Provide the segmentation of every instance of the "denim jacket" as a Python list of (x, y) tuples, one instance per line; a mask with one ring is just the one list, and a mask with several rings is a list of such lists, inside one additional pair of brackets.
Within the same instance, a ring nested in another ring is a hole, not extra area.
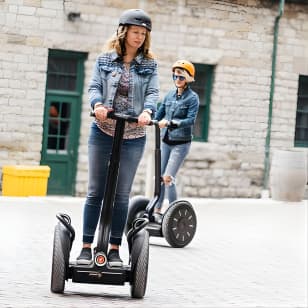
[[(134, 115), (138, 115), (145, 109), (150, 109), (155, 113), (159, 92), (159, 88), (157, 68), (157, 63), (155, 60), (146, 58), (140, 53), (133, 61), (131, 64), (130, 69), (131, 78), (129, 88), (133, 90), (129, 92), (129, 99), (133, 104), (131, 110), (128, 110), (128, 114)], [(118, 85), (123, 69), (123, 63), (116, 52), (114, 51), (102, 54), (97, 58), (93, 72), (92, 78), (89, 85), (89, 100), (92, 110), (96, 102), (102, 102), (104, 106), (112, 108)]]
[[(172, 120), (178, 124), (178, 128), (172, 129), (169, 128), (168, 134), (170, 140), (175, 141), (188, 141), (192, 139), (193, 133), (193, 128), (197, 115), (199, 107), (199, 98), (197, 94), (189, 87), (187, 87), (179, 98), (177, 96), (177, 90), (173, 90), (168, 93), (163, 100), (159, 108), (155, 117), (156, 120), (166, 119), (166, 120), (170, 121)], [(167, 128), (162, 128), (161, 133), (162, 137), (165, 135)]]

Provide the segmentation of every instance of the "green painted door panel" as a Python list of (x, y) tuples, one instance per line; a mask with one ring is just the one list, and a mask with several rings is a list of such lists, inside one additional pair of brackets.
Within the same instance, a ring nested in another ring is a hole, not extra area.
[(203, 141), (207, 142), (208, 138), (208, 134), (210, 115), (210, 103), (212, 87), (213, 69), (214, 68), (212, 65), (208, 65), (195, 63), (194, 62), (196, 70), (195, 82), (191, 84), (191, 88), (199, 95), (200, 103), (199, 109), (194, 129), (194, 141)]
[(50, 195), (75, 195), (76, 172), (77, 168), (81, 108), (82, 97), (84, 81), (84, 62), (87, 57), (87, 53), (61, 50), (49, 50), (46, 87), (43, 141), (41, 155), (41, 164), (50, 166), (51, 172), (49, 180), (47, 193)]
[(51, 168), (51, 172), (48, 184), (48, 194), (70, 195), (74, 195), (75, 178), (78, 148), (79, 128), (78, 113), (80, 113), (79, 99), (77, 97), (66, 95), (49, 95), (46, 97), (45, 110), (43, 145), (42, 158), (41, 164), (47, 165)]

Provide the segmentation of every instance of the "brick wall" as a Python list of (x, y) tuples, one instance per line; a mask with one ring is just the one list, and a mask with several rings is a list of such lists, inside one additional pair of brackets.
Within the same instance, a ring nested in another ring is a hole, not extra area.
[[(173, 85), (170, 76), (170, 66), (177, 58), (187, 58), (194, 62), (215, 65), (209, 128), (209, 139), (207, 143), (194, 142), (191, 151), (180, 172), (178, 179), (181, 194), (185, 196), (218, 197), (257, 197), (261, 194), (264, 165), (264, 148), (267, 129), (271, 71), (271, 57), (273, 45), (273, 25), (279, 8), (270, 1), (239, 0), (235, 1), (197, 0), (115, 1), (85, 0), (64, 1), (60, 0), (0, 0), (0, 144), (0, 167), (5, 164), (38, 164), (40, 159), (48, 48), (88, 52), (86, 71), (76, 189), (77, 195), (85, 195), (87, 187), (87, 139), (90, 120), (88, 116), (87, 86), (95, 59), (107, 38), (115, 31), (119, 16), (124, 9), (138, 7), (145, 9), (153, 18), (153, 49), (158, 57), (161, 91), (161, 98)], [(273, 108), (271, 148), (293, 148), (296, 109), (298, 74), (308, 75), (308, 5), (287, 5), (280, 22), (275, 94)], [(138, 172), (133, 193), (144, 193), (148, 176), (144, 171), (148, 156), (146, 155)], [(81, 11), (81, 19), (74, 22), (67, 21), (66, 15), (69, 10)]]

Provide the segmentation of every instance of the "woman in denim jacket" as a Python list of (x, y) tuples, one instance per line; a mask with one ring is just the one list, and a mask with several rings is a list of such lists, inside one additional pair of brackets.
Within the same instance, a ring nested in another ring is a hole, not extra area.
[(151, 20), (143, 10), (137, 9), (132, 9), (124, 12), (121, 16), (116, 34), (106, 45), (107, 51), (98, 57), (95, 64), (92, 78), (89, 85), (89, 100), (91, 107), (95, 114), (95, 119), (91, 126), (88, 145), (89, 161), (89, 174), (88, 191), (83, 213), (83, 246), (76, 264), (90, 264), (92, 260), (92, 252), (91, 247), (97, 226), (101, 208), (111, 150), (115, 128), (115, 121), (107, 118), (107, 113), (112, 110), (118, 113), (127, 114), (138, 117), (138, 123), (126, 123), (121, 154), (121, 160), (126, 162), (120, 165), (112, 221), (109, 250), (107, 258), (110, 266), (122, 266), (122, 261), (119, 254), (119, 246), (121, 245), (123, 232), (126, 221), (130, 192), (135, 174), (143, 153), (146, 140), (146, 135), (145, 125), (149, 123), (152, 115), (156, 110), (156, 104), (159, 96), (157, 69), (157, 64), (150, 50), (150, 42)]
[(177, 199), (175, 179), (178, 171), (189, 151), (193, 135), (193, 129), (196, 119), (199, 107), (199, 96), (189, 87), (189, 83), (194, 82), (195, 70), (193, 64), (185, 60), (177, 60), (172, 67), (173, 78), (176, 88), (168, 93), (165, 97), (156, 114), (155, 119), (159, 121), (159, 126), (161, 129), (162, 142), (161, 149), (161, 168), (162, 180), (161, 195), (154, 212), (154, 217), (157, 222), (161, 222), (161, 212), (162, 204), (166, 194), (168, 198), (169, 204)]

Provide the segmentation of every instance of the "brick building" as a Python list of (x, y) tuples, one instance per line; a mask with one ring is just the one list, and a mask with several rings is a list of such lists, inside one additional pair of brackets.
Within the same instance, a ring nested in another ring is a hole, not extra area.
[[(182, 195), (198, 197), (258, 197), (267, 185), (271, 154), (274, 149), (308, 148), (308, 1), (258, 0), (135, 0), (131, 1), (89, 0), (0, 0), (0, 166), (25, 164), (30, 165), (47, 164), (51, 166), (52, 172), (49, 182), (49, 194), (85, 195), (87, 187), (87, 139), (90, 120), (87, 96), (87, 86), (95, 59), (100, 52), (104, 43), (116, 29), (119, 16), (125, 8), (142, 8), (151, 15), (153, 23), (152, 48), (158, 58), (161, 90), (161, 98), (173, 85), (170, 75), (170, 65), (179, 58), (185, 58), (193, 62), (197, 69), (196, 82), (193, 86), (200, 96), (201, 104), (192, 149), (179, 174), (179, 184)], [(134, 187), (134, 193), (144, 193), (149, 176), (146, 171), (150, 157), (146, 155), (139, 170)], [(149, 131), (149, 154), (152, 137)], [(57, 131), (51, 131), (55, 124)]]

